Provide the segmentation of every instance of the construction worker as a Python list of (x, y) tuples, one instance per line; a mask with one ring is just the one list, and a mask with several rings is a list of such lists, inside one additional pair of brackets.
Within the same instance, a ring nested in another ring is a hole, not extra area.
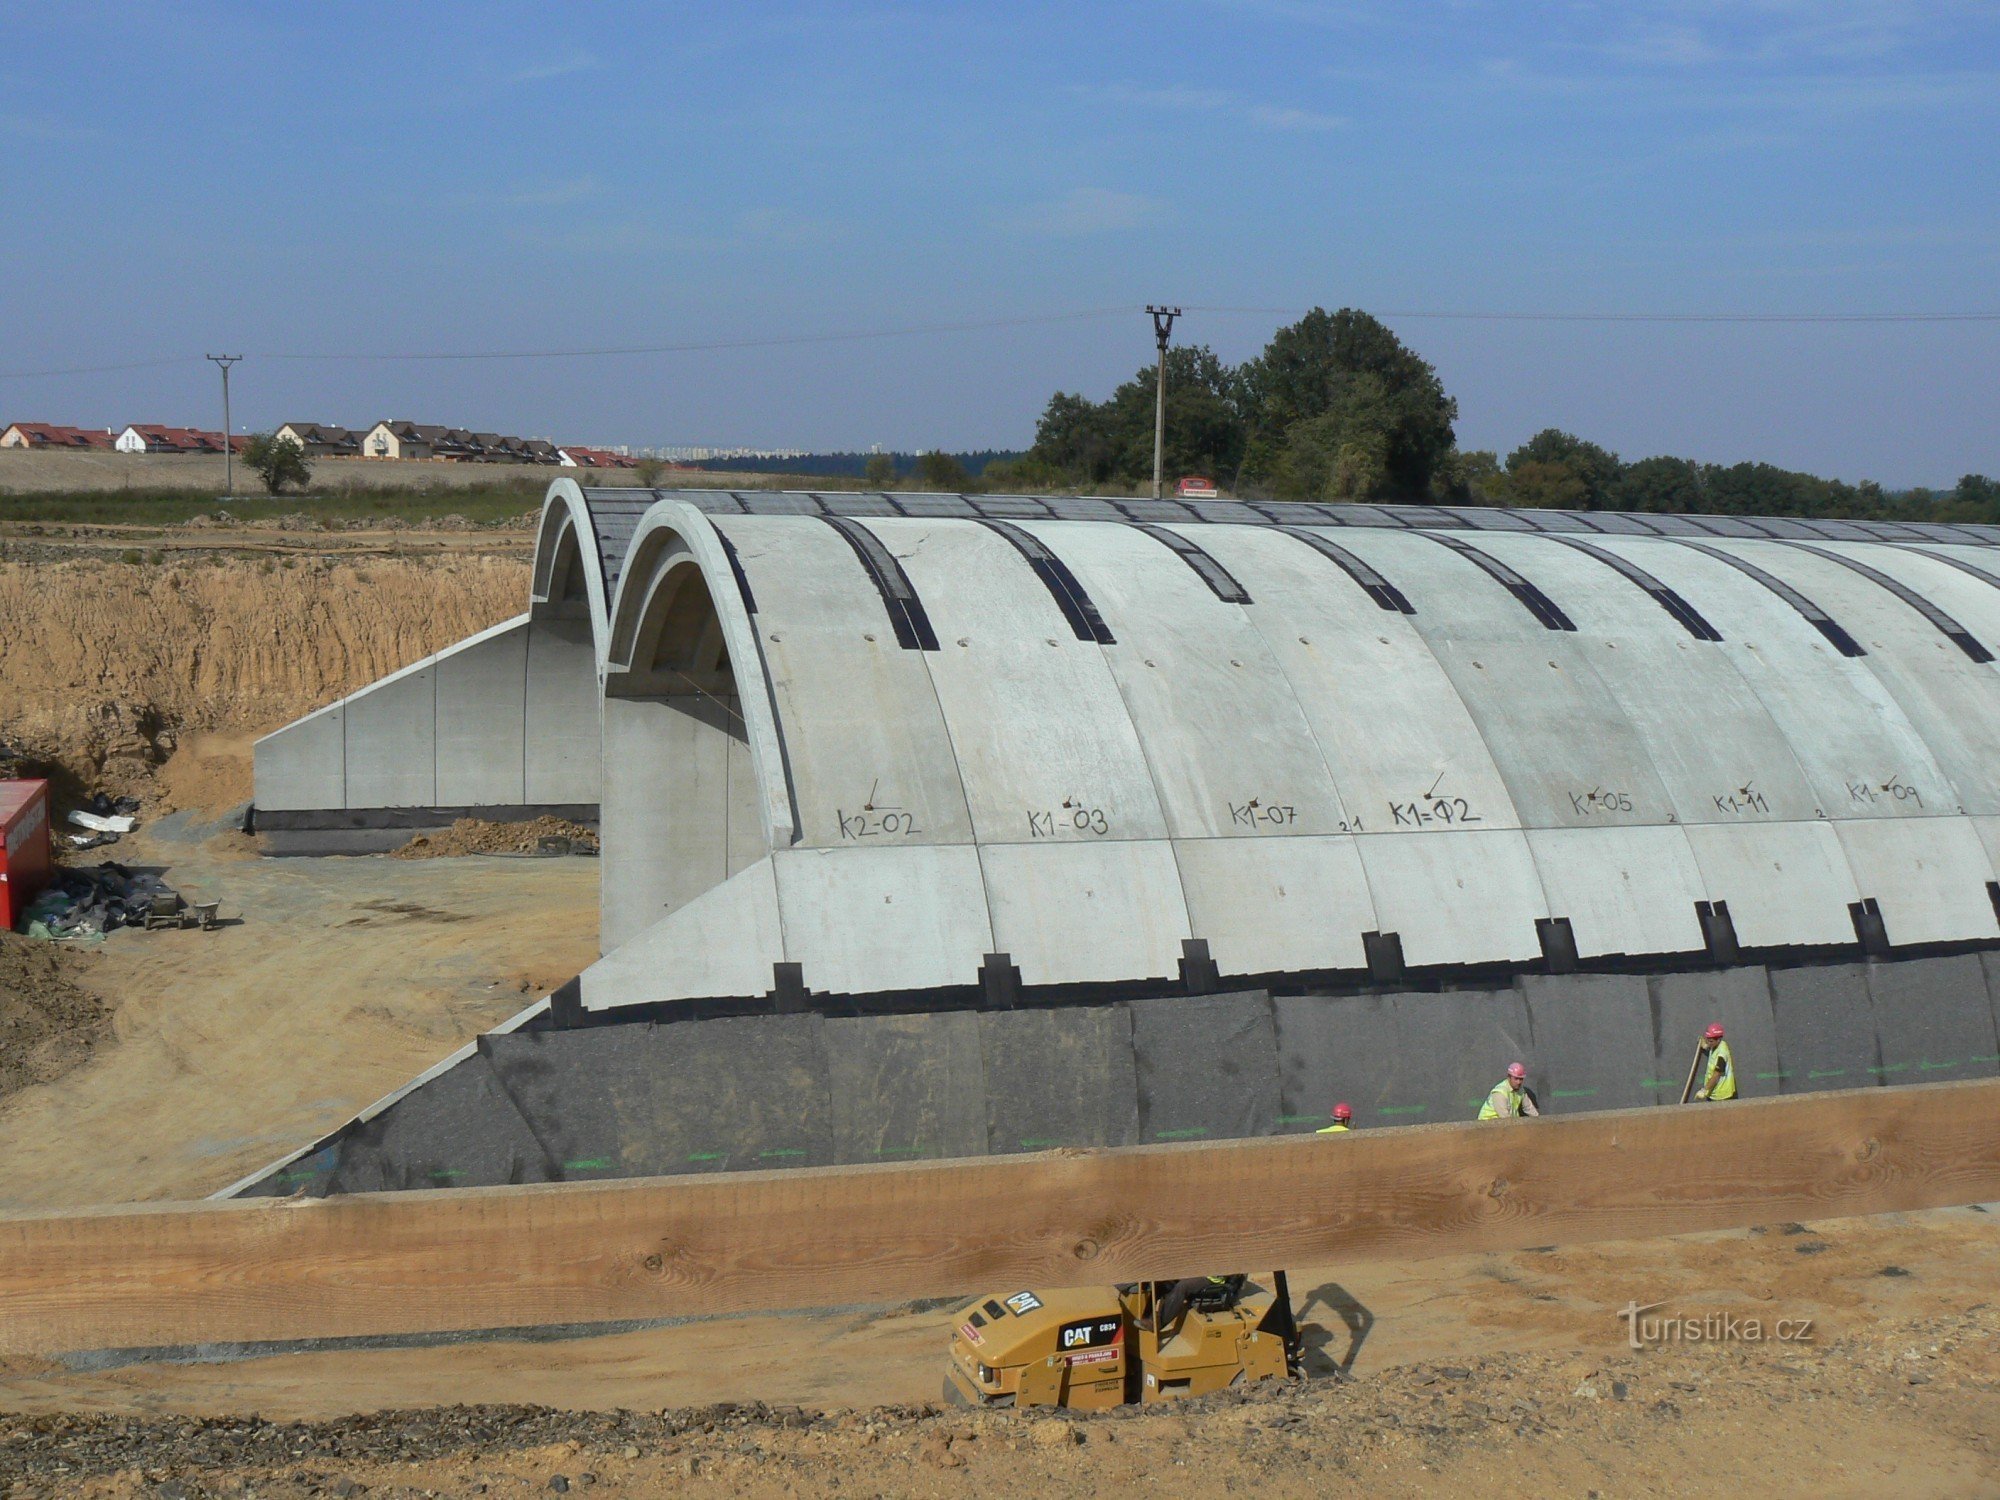
[(1700, 1102), (1715, 1102), (1732, 1100), (1738, 1095), (1732, 1053), (1725, 1039), (1724, 1026), (1713, 1023), (1707, 1027), (1700, 1044), (1700, 1052), (1705, 1055), (1704, 1082), (1693, 1098)]
[(1524, 1115), (1537, 1116), (1540, 1112), (1525, 1087), (1526, 1069), (1523, 1063), (1515, 1062), (1508, 1066), (1506, 1077), (1493, 1089), (1482, 1106), (1478, 1116), (1480, 1120), (1510, 1120)]
[(1333, 1107), (1332, 1114), (1333, 1124), (1315, 1131), (1320, 1134), (1345, 1133), (1351, 1129), (1352, 1110), (1350, 1105), (1341, 1101)]

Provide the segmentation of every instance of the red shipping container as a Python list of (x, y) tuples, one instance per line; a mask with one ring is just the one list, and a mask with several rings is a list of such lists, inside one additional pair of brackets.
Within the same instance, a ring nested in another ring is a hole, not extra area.
[(4, 833), (4, 854), (0, 854), (0, 926), (11, 931), (20, 920), (24, 910), (50, 881), (52, 865), (48, 786), (46, 779), (0, 781), (0, 833)]

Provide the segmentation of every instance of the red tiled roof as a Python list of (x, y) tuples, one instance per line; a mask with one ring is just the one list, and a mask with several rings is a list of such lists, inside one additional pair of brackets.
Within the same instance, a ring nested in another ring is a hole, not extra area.
[(52, 424), (19, 422), (0, 429), (20, 431), (33, 447), (110, 448), (113, 444), (113, 435), (100, 429), (88, 429)]

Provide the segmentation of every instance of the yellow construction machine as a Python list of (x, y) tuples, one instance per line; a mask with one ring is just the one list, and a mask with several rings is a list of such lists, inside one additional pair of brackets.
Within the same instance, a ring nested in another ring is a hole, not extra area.
[(972, 1303), (958, 1313), (943, 1390), (947, 1401), (990, 1406), (1048, 1406), (1098, 1411), (1128, 1402), (1152, 1402), (1206, 1394), (1235, 1385), (1299, 1374), (1301, 1342), (1284, 1271), (1260, 1283), (1240, 1274), (995, 1296)]

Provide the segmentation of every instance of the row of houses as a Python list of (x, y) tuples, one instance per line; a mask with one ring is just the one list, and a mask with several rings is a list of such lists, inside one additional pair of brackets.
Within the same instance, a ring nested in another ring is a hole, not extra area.
[(561, 447), (547, 440), (399, 420), (379, 422), (364, 431), (323, 423), (287, 423), (277, 429), (277, 436), (294, 439), (309, 457), (428, 460), (482, 463), (536, 464), (597, 468), (630, 468), (636, 461), (628, 456), (609, 450), (572, 445)]
[[(71, 427), (45, 423), (14, 423), (0, 431), (0, 448), (67, 449), (81, 450), (96, 449), (135, 453), (221, 453), (225, 442), (222, 432), (154, 424), (132, 424), (120, 431)], [(230, 446), (240, 453), (247, 439), (240, 435), (229, 439)]]
[[(295, 440), (309, 458), (359, 458), (526, 464), (606, 469), (634, 467), (636, 459), (616, 451), (577, 445), (559, 447), (545, 439), (531, 439), (407, 421), (382, 421), (363, 431), (330, 424), (297, 422), (282, 424), (275, 435)], [(222, 433), (152, 424), (133, 424), (118, 432), (41, 423), (15, 423), (0, 431), (0, 448), (99, 449), (133, 453), (222, 453), (224, 440)], [(246, 439), (239, 435), (227, 440), (236, 452), (242, 452)]]

